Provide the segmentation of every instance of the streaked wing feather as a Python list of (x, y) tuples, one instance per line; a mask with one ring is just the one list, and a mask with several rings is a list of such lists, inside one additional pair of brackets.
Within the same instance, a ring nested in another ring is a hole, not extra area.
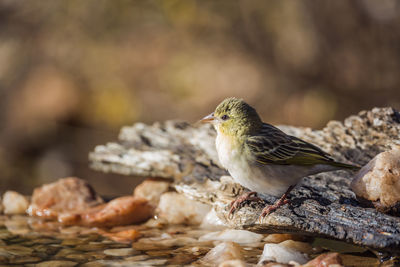
[(251, 153), (255, 156), (257, 162), (264, 164), (277, 164), (286, 165), (290, 164), (303, 165), (312, 165), (321, 163), (334, 161), (329, 156), (329, 155), (317, 147), (296, 137), (288, 135), (272, 125), (267, 124), (263, 124), (262, 129), (258, 135), (251, 136), (246, 140)]

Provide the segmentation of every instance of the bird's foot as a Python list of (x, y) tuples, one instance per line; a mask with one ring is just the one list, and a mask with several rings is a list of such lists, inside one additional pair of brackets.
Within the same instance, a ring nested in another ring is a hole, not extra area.
[(263, 209), (259, 218), (260, 224), (262, 221), (262, 219), (276, 210), (280, 207), (291, 202), (287, 198), (288, 196), (295, 186), (296, 185), (291, 185), (287, 190), (281, 197), (280, 199), (276, 201), (273, 205), (270, 205), (266, 207)]
[(286, 199), (282, 200), (283, 199), (280, 199), (277, 201), (272, 205), (270, 205), (264, 208), (261, 213), (260, 217), (261, 221), (262, 219), (276, 210), (280, 207), (286, 204), (290, 203), (290, 200)]
[(248, 192), (243, 194), (230, 203), (230, 207), (231, 207), (228, 214), (228, 218), (231, 218), (234, 212), (241, 207), (244, 202), (249, 201), (261, 201), (263, 200), (258, 197), (257, 196), (257, 192), (251, 191), (253, 192)]

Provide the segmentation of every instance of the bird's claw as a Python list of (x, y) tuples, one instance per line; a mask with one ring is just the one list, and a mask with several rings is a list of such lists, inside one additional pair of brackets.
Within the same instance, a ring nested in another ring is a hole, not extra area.
[(270, 205), (264, 208), (261, 213), (259, 217), (259, 222), (261, 223), (264, 218), (276, 210), (280, 207), (291, 202), (290, 201), (289, 199), (280, 199), (272, 205)]
[(230, 209), (228, 214), (228, 218), (231, 219), (233, 215), (234, 212), (241, 207), (244, 202), (249, 201), (258, 201), (262, 200), (258, 197), (257, 198), (257, 193), (252, 191), (253, 192), (248, 192), (243, 194), (230, 203)]

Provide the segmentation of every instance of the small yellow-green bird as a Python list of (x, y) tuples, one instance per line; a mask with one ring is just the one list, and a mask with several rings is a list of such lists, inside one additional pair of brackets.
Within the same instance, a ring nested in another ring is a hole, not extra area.
[(262, 122), (255, 109), (242, 100), (235, 98), (227, 98), (218, 105), (214, 112), (203, 118), (201, 122), (212, 123), (217, 132), (216, 147), (221, 164), (226, 168), (235, 181), (251, 191), (244, 194), (231, 203), (230, 216), (244, 201), (257, 199), (257, 193), (264, 193), (281, 198), (274, 205), (268, 206), (262, 211), (260, 218), (264, 217), (284, 204), (288, 203), (286, 198), (290, 192), (303, 177), (319, 173), (342, 169), (356, 170), (360, 167), (334, 161), (329, 155), (316, 146), (293, 136), (288, 135), (274, 126)]

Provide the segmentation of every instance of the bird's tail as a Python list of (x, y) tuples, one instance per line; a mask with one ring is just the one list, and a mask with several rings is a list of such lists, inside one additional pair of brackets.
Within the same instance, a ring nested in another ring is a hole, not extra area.
[(354, 171), (358, 171), (361, 167), (356, 165), (349, 164), (333, 161), (334, 162), (329, 162), (329, 165), (340, 168), (354, 170)]

